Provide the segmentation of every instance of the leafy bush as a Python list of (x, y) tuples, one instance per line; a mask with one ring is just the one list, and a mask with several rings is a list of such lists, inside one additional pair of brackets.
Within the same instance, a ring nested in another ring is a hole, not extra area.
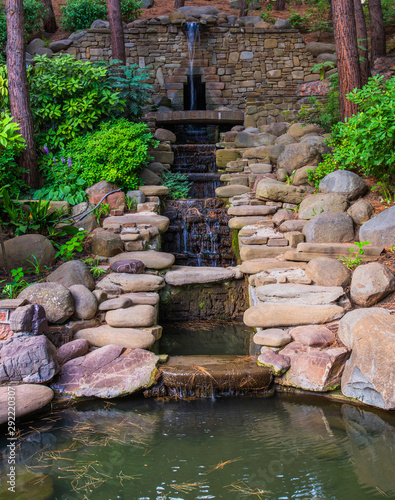
[(147, 150), (159, 144), (153, 138), (147, 125), (143, 123), (132, 123), (123, 118), (112, 122), (102, 123), (99, 130), (77, 138), (69, 144), (65, 153), (73, 159), (71, 170), (79, 178), (91, 185), (102, 180), (113, 182), (125, 189), (136, 189), (139, 184), (138, 175), (141, 169), (148, 161)]
[(322, 177), (332, 171), (340, 169), (351, 170), (357, 168), (365, 175), (372, 175), (386, 182), (395, 176), (395, 115), (393, 111), (395, 99), (395, 76), (385, 82), (383, 78), (376, 76), (369, 79), (368, 83), (361, 89), (356, 89), (347, 95), (347, 99), (357, 104), (359, 111), (345, 122), (339, 122), (332, 130), (332, 138), (330, 144), (333, 149), (333, 154), (325, 156), (324, 161), (318, 166), (313, 179), (317, 185)]
[(162, 184), (169, 188), (169, 193), (168, 198), (174, 200), (187, 198), (187, 197), (192, 186), (192, 182), (189, 182), (187, 174), (178, 172), (172, 172), (168, 171), (163, 173), (162, 178)]
[[(105, 0), (69, 0), (67, 4), (61, 7), (62, 13), (62, 17), (61, 24), (64, 29), (71, 31), (76, 31), (89, 28), (93, 21), (99, 19), (106, 19), (107, 15), (107, 10)], [(121, 10), (123, 19), (127, 22), (132, 21), (140, 16), (142, 3), (137, 0), (121, 0)]]
[(291, 8), (290, 10), (291, 14), (289, 18), (287, 19), (290, 23), (293, 29), (306, 30), (308, 26), (309, 22), (310, 14), (306, 14), (302, 15), (298, 13), (298, 12)]

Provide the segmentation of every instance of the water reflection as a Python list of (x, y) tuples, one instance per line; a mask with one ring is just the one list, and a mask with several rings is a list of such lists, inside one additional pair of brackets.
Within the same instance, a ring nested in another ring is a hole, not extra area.
[(7, 492), (6, 474), (8, 470), (6, 440), (1, 441), (1, 473), (0, 498), (28, 499), (149, 499), (240, 499), (245, 498), (278, 499), (348, 499), (395, 498), (395, 478), (393, 472), (395, 449), (395, 423), (393, 415), (377, 414), (348, 405), (341, 406), (315, 399), (313, 403), (289, 396), (278, 396), (268, 399), (198, 400), (182, 402), (123, 399), (114, 404), (90, 402), (73, 409), (67, 409), (20, 427), (21, 433), (17, 449), (17, 490), (15, 494)]

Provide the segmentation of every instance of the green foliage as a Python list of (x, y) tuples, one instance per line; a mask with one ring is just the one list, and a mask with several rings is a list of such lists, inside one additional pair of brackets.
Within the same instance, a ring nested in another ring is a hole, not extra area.
[(100, 278), (103, 274), (105, 274), (109, 273), (109, 271), (105, 269), (99, 267), (99, 258), (95, 259), (91, 258), (81, 260), (86, 264), (87, 264), (95, 280), (96, 279)]
[(148, 161), (147, 150), (157, 146), (158, 142), (154, 140), (147, 125), (143, 123), (132, 123), (123, 118), (106, 123), (102, 123), (99, 130), (77, 138), (69, 144), (66, 151), (68, 155), (73, 158), (72, 172), (79, 178), (83, 179), (87, 184), (91, 185), (104, 179), (109, 182), (113, 182), (124, 189), (136, 189), (139, 184), (138, 175), (141, 169)]
[(140, 68), (135, 64), (125, 66), (121, 64), (121, 61), (115, 60), (111, 60), (108, 64), (103, 62), (95, 63), (101, 67), (105, 66), (107, 69), (106, 82), (114, 92), (118, 92), (120, 99), (124, 100), (126, 104), (125, 109), (115, 113), (115, 116), (123, 115), (134, 120), (142, 115), (142, 108), (148, 101), (152, 87), (147, 81), (150, 76), (150, 72), (144, 68)]
[(287, 19), (290, 23), (292, 27), (292, 28), (300, 30), (307, 30), (307, 29), (309, 22), (310, 15), (308, 13), (303, 15), (299, 14), (298, 12), (291, 8), (290, 10), (291, 14)]
[[(6, 284), (1, 290), (0, 294), (5, 296), (6, 298), (13, 299), (17, 297), (22, 290), (26, 288), (29, 284), (24, 278), (23, 267), (11, 270), (11, 276), (13, 279), (13, 281)], [(2, 280), (0, 283), (4, 283), (6, 280)]]
[(395, 199), (395, 190), (394, 186), (389, 183), (387, 178), (385, 179), (377, 182), (377, 184), (371, 188), (372, 191), (377, 190), (380, 192), (381, 196), (381, 202), (385, 202), (388, 204), (392, 203)]
[(107, 216), (110, 214), (111, 208), (110, 210), (110, 205), (105, 203), (103, 203), (93, 211), (96, 214), (97, 218), (97, 222), (99, 225), (100, 221), (100, 218), (103, 216)]
[(322, 177), (332, 171), (340, 169), (347, 170), (359, 169), (362, 174), (375, 176), (379, 180), (389, 183), (395, 175), (395, 115), (393, 111), (395, 99), (395, 76), (385, 82), (382, 77), (375, 76), (369, 79), (368, 83), (361, 89), (356, 89), (347, 95), (347, 99), (357, 104), (359, 111), (344, 123), (340, 122), (333, 127), (330, 144), (333, 150), (333, 154), (324, 156), (324, 161), (318, 166), (313, 179), (317, 185)]
[(126, 206), (129, 211), (136, 211), (138, 203), (137, 204), (137, 199), (133, 197), (129, 197), (126, 193), (125, 200), (125, 202)]
[(189, 182), (188, 175), (183, 173), (177, 172), (172, 172), (168, 171), (163, 173), (162, 178), (162, 184), (169, 188), (169, 193), (168, 198), (175, 200), (180, 199), (186, 199), (192, 186), (192, 182)]
[(18, 148), (22, 149), (25, 142), (23, 138), (19, 132), (21, 126), (17, 123), (13, 122), (11, 117), (5, 114), (0, 114), (0, 152), (6, 149)]
[[(16, 160), (17, 156), (25, 148), (25, 141), (19, 133), (19, 124), (12, 122), (11, 117), (5, 114), (0, 114), (0, 186), (7, 186), (9, 196), (18, 197), (21, 191), (26, 189), (27, 187), (22, 178), (23, 168), (19, 166)], [(0, 72), (0, 80), (2, 78)]]
[(267, 4), (260, 14), (260, 16), (263, 20), (263, 21), (274, 24), (276, 20), (276, 19), (272, 17), (270, 13), (271, 13), (273, 9), (273, 5), (271, 4)]
[(349, 269), (352, 270), (359, 266), (363, 261), (361, 257), (364, 253), (363, 247), (370, 244), (369, 240), (362, 242), (353, 242), (359, 248), (358, 253), (354, 248), (349, 249), (349, 254), (347, 257), (341, 256), (337, 259), (340, 261)]
[(58, 246), (59, 250), (55, 256), (58, 257), (60, 256), (62, 259), (67, 261), (72, 259), (75, 253), (83, 251), (84, 247), (84, 241), (87, 236), (87, 231), (79, 231), (79, 232), (72, 237), (72, 238), (62, 245)]
[[(61, 7), (62, 13), (62, 17), (61, 24), (64, 29), (70, 31), (76, 31), (89, 28), (93, 21), (99, 19), (106, 19), (107, 15), (107, 10), (105, 0), (69, 0), (67, 4)], [(124, 21), (129, 22), (138, 18), (141, 13), (141, 2), (137, 0), (121, 0), (121, 10)]]

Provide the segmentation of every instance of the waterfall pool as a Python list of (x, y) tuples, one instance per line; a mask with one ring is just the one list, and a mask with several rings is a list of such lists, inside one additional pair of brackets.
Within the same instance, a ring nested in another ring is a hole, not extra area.
[(49, 415), (20, 425), (16, 451), (16, 493), (7, 492), (7, 440), (1, 440), (1, 474), (0, 495), (2, 499), (66, 500), (79, 499), (112, 500), (118, 499), (141, 500), (226, 499), (307, 499), (366, 500), (374, 498), (395, 498), (395, 476), (392, 469), (395, 459), (395, 419), (393, 414), (376, 413), (363, 408), (329, 402), (319, 398), (309, 399), (284, 394), (265, 399), (209, 399), (185, 401), (148, 400), (128, 398), (105, 402), (99, 401), (81, 403), (76, 407), (56, 411)]

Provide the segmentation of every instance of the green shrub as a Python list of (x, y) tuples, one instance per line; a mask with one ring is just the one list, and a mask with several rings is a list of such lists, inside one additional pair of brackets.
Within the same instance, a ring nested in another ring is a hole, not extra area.
[(309, 22), (310, 17), (309, 13), (302, 15), (298, 13), (298, 12), (291, 8), (290, 10), (291, 14), (289, 18), (287, 19), (290, 23), (292, 27), (292, 28), (302, 30), (307, 30)]
[(68, 145), (65, 156), (71, 157), (73, 163), (71, 169), (78, 177), (91, 185), (102, 180), (113, 182), (124, 189), (136, 189), (139, 185), (138, 175), (141, 169), (148, 161), (147, 150), (159, 144), (153, 138), (147, 125), (143, 123), (132, 123), (123, 118), (112, 122), (102, 123), (99, 130), (77, 138)]
[(356, 89), (347, 95), (347, 99), (358, 104), (358, 113), (349, 118), (345, 123), (339, 122), (332, 130), (332, 138), (330, 144), (333, 149), (333, 154), (325, 156), (324, 161), (318, 166), (313, 179), (317, 185), (322, 177), (332, 171), (340, 169), (352, 170), (358, 168), (362, 174), (371, 175), (386, 182), (393, 179), (395, 175), (395, 116), (394, 112), (395, 94), (395, 76), (385, 82), (382, 77), (375, 76), (369, 79), (368, 83), (361, 89)]
[[(107, 10), (105, 0), (69, 0), (67, 4), (61, 7), (62, 13), (62, 17), (61, 24), (64, 29), (71, 31), (76, 31), (89, 28), (94, 20), (107, 18)], [(121, 10), (124, 21), (129, 22), (139, 17), (141, 13), (141, 2), (137, 0), (121, 0)]]
[(184, 173), (176, 172), (172, 172), (168, 171), (163, 173), (162, 178), (162, 184), (169, 188), (169, 193), (168, 198), (175, 200), (182, 199), (186, 199), (192, 186), (192, 182), (189, 182), (188, 178), (188, 174)]

